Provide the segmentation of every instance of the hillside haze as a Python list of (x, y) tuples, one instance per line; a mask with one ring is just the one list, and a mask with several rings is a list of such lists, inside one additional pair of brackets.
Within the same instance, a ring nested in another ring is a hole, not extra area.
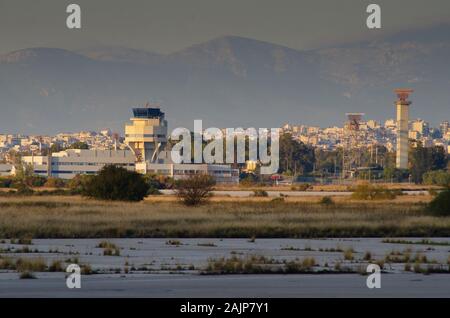
[(53, 133), (65, 131), (93, 130), (108, 127), (123, 134), (123, 124), (131, 115), (130, 108), (144, 103), (149, 100), (160, 102), (172, 128), (179, 126), (192, 127), (194, 119), (203, 119), (205, 125), (220, 127), (278, 127), (285, 122), (318, 125), (341, 125), (347, 112), (365, 112), (367, 117), (383, 120), (394, 116), (394, 87), (410, 87), (415, 89), (411, 117), (421, 117), (434, 123), (450, 118), (450, 27), (440, 26), (426, 30), (405, 32), (378, 41), (306, 51), (299, 51), (274, 44), (241, 37), (225, 36), (167, 55), (161, 55), (133, 49), (109, 47), (88, 48), (75, 52), (53, 48), (30, 48), (0, 56), (0, 132)]

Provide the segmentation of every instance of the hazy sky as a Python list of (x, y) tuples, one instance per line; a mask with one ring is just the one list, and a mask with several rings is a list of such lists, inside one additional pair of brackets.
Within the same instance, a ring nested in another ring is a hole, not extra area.
[[(298, 49), (305, 49), (364, 39), (386, 33), (392, 33), (402, 30), (427, 26), (443, 22), (450, 22), (450, 0), (274, 0), (69, 0), (0, 0), (0, 53), (31, 47), (56, 47), (70, 49), (76, 49), (103, 45), (136, 48), (162, 53), (172, 52), (221, 35), (237, 35), (275, 43)], [(381, 4), (383, 29), (379, 31), (369, 30), (365, 27), (366, 8), (369, 3)], [(82, 9), (82, 30), (68, 30), (65, 24), (66, 16), (65, 7), (71, 3), (78, 3)]]

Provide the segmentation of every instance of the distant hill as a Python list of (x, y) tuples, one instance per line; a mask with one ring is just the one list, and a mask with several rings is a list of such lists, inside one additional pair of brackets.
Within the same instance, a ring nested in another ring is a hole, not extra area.
[(172, 126), (192, 126), (193, 119), (205, 119), (205, 125), (223, 127), (253, 126), (258, 127), (275, 127), (287, 122), (327, 125), (343, 123), (345, 112), (365, 112), (370, 118), (381, 119), (394, 116), (392, 89), (399, 87), (414, 87), (412, 115), (437, 122), (444, 119), (450, 119), (450, 26), (440, 26), (427, 30), (404, 32), (383, 40), (308, 51), (299, 51), (273, 44), (235, 36), (226, 36), (189, 47), (173, 54), (165, 55), (125, 48), (101, 47), (72, 52), (54, 48), (30, 48), (0, 56), (0, 132), (47, 133), (109, 127), (122, 133), (124, 122), (130, 118), (130, 108), (150, 100), (160, 101)]

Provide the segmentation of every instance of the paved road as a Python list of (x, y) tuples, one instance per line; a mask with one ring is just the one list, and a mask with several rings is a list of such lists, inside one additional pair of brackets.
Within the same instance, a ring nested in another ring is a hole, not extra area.
[(302, 275), (239, 275), (217, 276), (182, 275), (131, 275), (124, 277), (117, 275), (95, 275), (82, 277), (82, 288), (78, 290), (70, 290), (66, 288), (64, 276), (60, 273), (56, 276), (46, 277), (39, 277), (33, 280), (19, 280), (15, 278), (0, 280), (0, 298), (9, 297), (139, 297), (162, 298), (180, 297), (184, 298), (213, 297), (289, 297), (293, 298), (318, 297), (450, 297), (450, 276), (445, 274), (438, 275), (398, 274), (386, 274), (382, 275), (381, 289), (371, 290), (366, 287), (366, 277), (354, 274)]

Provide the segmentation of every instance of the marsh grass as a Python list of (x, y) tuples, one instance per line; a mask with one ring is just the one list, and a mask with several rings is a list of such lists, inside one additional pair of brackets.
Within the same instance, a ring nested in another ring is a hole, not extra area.
[(98, 248), (103, 248), (103, 255), (106, 256), (120, 256), (120, 248), (115, 244), (107, 241), (103, 241), (99, 243)]
[(385, 243), (400, 244), (423, 245), (427, 245), (446, 246), (450, 246), (450, 242), (442, 241), (443, 242), (428, 240), (430, 239), (423, 239), (419, 241), (406, 240), (402, 239), (385, 239), (381, 242)]
[(354, 252), (353, 248), (349, 248), (344, 251), (344, 259), (350, 261), (354, 260)]
[(183, 245), (182, 244), (182, 242), (178, 240), (168, 240), (167, 242), (166, 240), (166, 245), (177, 246)]
[(372, 253), (370, 251), (366, 251), (368, 252), (365, 252), (363, 259), (363, 260), (368, 261), (372, 260)]
[(16, 260), (16, 267), (15, 269), (19, 272), (23, 272), (27, 271), (34, 272), (43, 272), (47, 270), (47, 265), (46, 261), (42, 258), (20, 258)]
[(63, 262), (60, 260), (54, 260), (52, 262), (48, 268), (48, 271), (51, 272), (63, 272), (65, 271), (63, 266)]
[(330, 206), (312, 202), (291, 202), (287, 201), (275, 204), (270, 202), (244, 201), (235, 202), (231, 201), (214, 202), (196, 207), (189, 207), (173, 202), (142, 202), (138, 203), (104, 202), (74, 197), (41, 197), (23, 198), (24, 203), (18, 204), (11, 198), (1, 198), (0, 202), (8, 202), (0, 211), (0, 237), (9, 238), (29, 236), (35, 238), (97, 238), (106, 237), (115, 238), (160, 237), (173, 238), (204, 237), (243, 238), (247, 237), (270, 238), (356, 237), (377, 237), (440, 236), (445, 237), (450, 236), (450, 218), (434, 217), (424, 212), (424, 204), (404, 202), (336, 202)]
[(202, 247), (217, 247), (217, 245), (213, 243), (208, 242), (206, 243), (198, 243), (197, 246)]
[(233, 255), (233, 256), (229, 258), (209, 259), (207, 268), (201, 273), (206, 274), (267, 274), (282, 273), (287, 274), (312, 272), (315, 265), (316, 267), (316, 262), (314, 258), (305, 258), (301, 260), (284, 261), (284, 262), (263, 256), (252, 255), (245, 257), (238, 257)]

